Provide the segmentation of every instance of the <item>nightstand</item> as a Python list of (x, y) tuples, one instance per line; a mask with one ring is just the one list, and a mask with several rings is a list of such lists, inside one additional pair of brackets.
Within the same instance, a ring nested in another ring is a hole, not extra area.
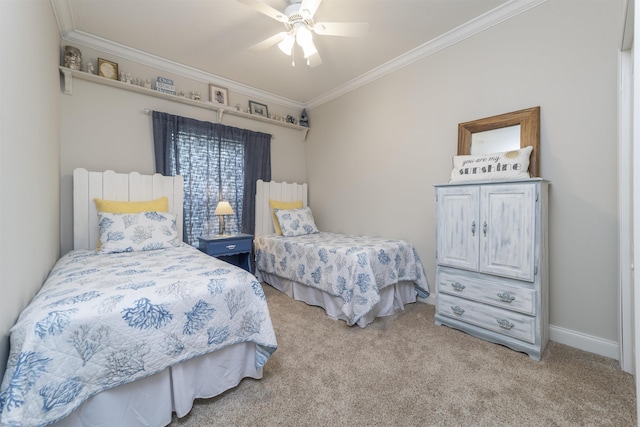
[(236, 234), (234, 235), (215, 235), (199, 237), (199, 250), (209, 255), (225, 261), (242, 268), (251, 273), (251, 263), (253, 235), (247, 234)]

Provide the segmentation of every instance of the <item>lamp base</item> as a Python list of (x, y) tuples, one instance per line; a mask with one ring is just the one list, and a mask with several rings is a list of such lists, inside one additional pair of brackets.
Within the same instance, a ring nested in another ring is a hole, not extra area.
[(224, 215), (219, 215), (219, 235), (221, 236), (225, 234), (225, 226)]

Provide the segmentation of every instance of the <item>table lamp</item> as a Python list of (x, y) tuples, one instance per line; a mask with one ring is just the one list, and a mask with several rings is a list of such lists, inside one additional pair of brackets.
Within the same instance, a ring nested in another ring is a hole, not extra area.
[(225, 232), (225, 224), (224, 219), (225, 215), (233, 215), (234, 212), (229, 202), (221, 200), (218, 203), (213, 214), (219, 216), (220, 231), (219, 234), (224, 236)]

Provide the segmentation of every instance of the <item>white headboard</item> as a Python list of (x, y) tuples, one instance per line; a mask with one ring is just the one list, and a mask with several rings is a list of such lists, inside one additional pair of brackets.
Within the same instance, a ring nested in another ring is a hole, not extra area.
[(97, 246), (98, 238), (98, 216), (94, 198), (122, 201), (140, 201), (151, 200), (167, 196), (169, 203), (169, 211), (176, 214), (178, 234), (181, 241), (183, 236), (183, 197), (184, 185), (182, 176), (164, 176), (160, 174), (144, 175), (134, 172), (127, 174), (112, 171), (98, 172), (91, 172), (79, 167), (73, 171), (73, 204), (74, 226), (74, 249), (92, 249)]
[(256, 186), (255, 217), (255, 236), (257, 237), (266, 234), (274, 234), (275, 230), (273, 224), (272, 214), (269, 202), (270, 199), (280, 201), (293, 201), (302, 200), (304, 208), (307, 206), (307, 184), (288, 183), (284, 182), (279, 183), (273, 181), (265, 182), (259, 179)]

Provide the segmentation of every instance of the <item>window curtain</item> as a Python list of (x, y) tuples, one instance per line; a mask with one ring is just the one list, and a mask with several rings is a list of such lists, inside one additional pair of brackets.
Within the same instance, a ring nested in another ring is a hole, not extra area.
[(219, 200), (228, 200), (234, 211), (234, 215), (225, 216), (225, 231), (230, 232), (239, 232), (253, 234), (255, 229), (255, 200), (256, 180), (261, 179), (271, 181), (270, 141), (272, 135), (153, 111), (152, 115), (156, 172), (166, 175), (182, 175), (184, 179), (184, 241), (195, 246), (199, 236), (207, 234), (217, 234), (219, 227), (219, 218), (212, 215)]

